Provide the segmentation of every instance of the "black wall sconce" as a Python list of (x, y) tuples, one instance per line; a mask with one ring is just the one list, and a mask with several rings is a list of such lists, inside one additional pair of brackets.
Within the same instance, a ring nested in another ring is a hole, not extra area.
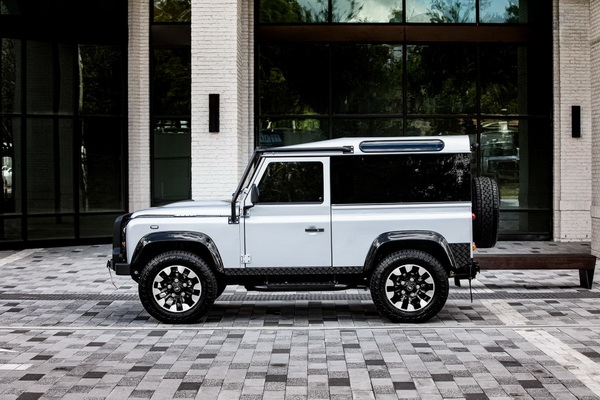
[(218, 133), (220, 129), (220, 94), (209, 94), (209, 132), (214, 133)]
[(580, 138), (581, 136), (581, 106), (577, 106), (573, 105), (572, 107), (571, 105), (571, 125), (572, 137), (575, 138)]

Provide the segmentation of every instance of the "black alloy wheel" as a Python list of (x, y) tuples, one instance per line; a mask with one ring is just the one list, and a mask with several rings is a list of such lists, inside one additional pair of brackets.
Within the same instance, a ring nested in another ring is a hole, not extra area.
[(217, 296), (217, 282), (213, 273), (204, 260), (192, 253), (184, 251), (170, 251), (158, 255), (151, 260), (142, 271), (139, 284), (139, 294), (141, 302), (148, 313), (161, 322), (178, 324), (179, 323), (193, 323), (198, 321), (212, 306)]
[(424, 322), (438, 314), (445, 304), (448, 297), (449, 288), (448, 281), (448, 275), (438, 260), (426, 252), (419, 250), (401, 250), (387, 256), (375, 268), (370, 284), (370, 288), (373, 300), (380, 314), (394, 322), (409, 322), (413, 323)]

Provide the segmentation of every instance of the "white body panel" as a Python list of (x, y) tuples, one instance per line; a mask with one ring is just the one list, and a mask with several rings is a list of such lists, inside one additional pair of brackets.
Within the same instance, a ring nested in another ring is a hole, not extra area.
[(367, 254), (374, 240), (383, 233), (395, 231), (420, 231), (433, 232), (442, 236), (450, 243), (470, 243), (472, 235), (471, 210), (471, 202), (462, 203), (440, 203), (391, 205), (333, 205), (332, 210), (332, 231), (333, 265), (339, 267), (364, 265)]
[[(202, 233), (211, 238), (215, 244), (225, 266), (231, 268), (240, 266), (241, 238), (241, 229), (239, 224), (229, 224), (228, 220), (230, 216), (230, 202), (222, 201), (187, 201), (140, 211), (134, 213), (126, 228), (127, 235), (126, 240), (128, 244), (135, 244), (148, 234), (160, 232), (180, 232), (185, 231)], [(128, 245), (127, 250), (127, 259), (130, 263), (136, 246)]]
[(331, 266), (331, 246), (329, 176), (329, 159), (325, 157), (298, 158), (300, 157), (270, 158), (260, 166), (257, 174), (252, 183), (258, 184), (270, 162), (319, 162), (323, 164), (324, 186), (324, 195), (322, 203), (275, 203), (257, 204), (250, 208), (242, 219), (245, 235), (245, 254), (251, 257), (246, 267), (316, 267)]

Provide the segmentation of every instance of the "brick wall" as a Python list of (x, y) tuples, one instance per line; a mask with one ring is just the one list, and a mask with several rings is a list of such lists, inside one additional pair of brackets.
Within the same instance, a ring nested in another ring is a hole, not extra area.
[(149, 58), (150, 54), (149, 39), (149, 1), (130, 0), (128, 16), (129, 41), (128, 48), (128, 174), (129, 210), (135, 210), (149, 207), (150, 203), (150, 126), (149, 117), (150, 109), (149, 76)]
[[(591, 240), (591, 228), (590, 209), (592, 197), (591, 183), (592, 179), (592, 123), (590, 64), (590, 5), (589, 0), (554, 0), (554, 7), (554, 119), (554, 239), (560, 241)], [(571, 138), (571, 105), (581, 105), (581, 138)]]
[(592, 251), (596, 256), (600, 256), (600, 0), (590, 0), (590, 43), (591, 65), (591, 88), (592, 96), (591, 100), (592, 116), (592, 203), (591, 214), (592, 236)]
[[(252, 139), (251, 131), (252, 121), (252, 88), (253, 84), (252, 69), (252, 2), (247, 0), (193, 0), (192, 5), (192, 130), (192, 198), (197, 199), (214, 199), (229, 198), (235, 189), (243, 166), (247, 161)], [(217, 134), (209, 132), (208, 95), (213, 94), (220, 94), (220, 130)]]

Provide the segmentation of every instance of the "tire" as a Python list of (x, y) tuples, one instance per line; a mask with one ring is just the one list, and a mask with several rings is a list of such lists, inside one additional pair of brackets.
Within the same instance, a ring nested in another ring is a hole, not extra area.
[(222, 295), (225, 290), (227, 286), (227, 285), (221, 282), (222, 281), (217, 281), (217, 289), (216, 298), (218, 298)]
[(174, 324), (193, 323), (198, 321), (212, 306), (217, 296), (218, 285), (213, 273), (204, 260), (192, 253), (184, 251), (170, 251), (155, 256), (142, 270), (138, 287), (141, 303), (149, 314), (161, 322)]
[(391, 254), (383, 259), (376, 267), (371, 278), (370, 289), (373, 301), (381, 315), (394, 322), (418, 323), (427, 321), (439, 313), (447, 301), (449, 289), (448, 276), (440, 262), (428, 253), (420, 250), (402, 250)]
[(497, 242), (498, 237), (499, 215), (500, 199), (498, 187), (496, 181), (489, 177), (478, 177), (473, 178), (472, 191), (472, 209), (475, 216), (473, 220), (473, 240), (478, 248), (489, 248), (494, 247)]

